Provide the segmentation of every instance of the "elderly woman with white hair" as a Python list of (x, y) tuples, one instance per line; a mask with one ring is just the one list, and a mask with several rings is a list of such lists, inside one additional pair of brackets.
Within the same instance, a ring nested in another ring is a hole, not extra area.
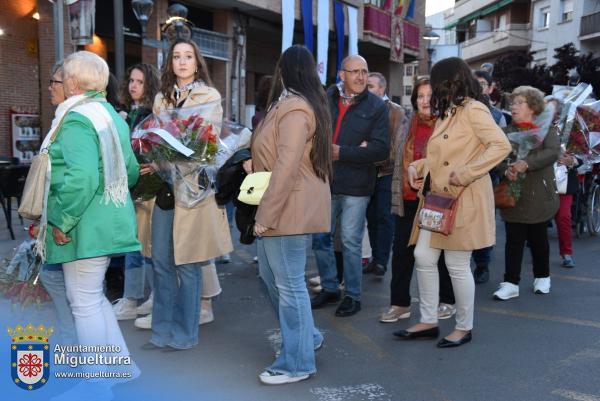
[[(120, 347), (120, 352), (108, 356), (129, 356), (127, 348), (110, 303), (103, 294), (103, 281), (111, 256), (140, 250), (140, 245), (136, 237), (136, 217), (128, 189), (138, 180), (139, 166), (131, 148), (127, 124), (106, 101), (105, 93), (109, 72), (106, 62), (95, 54), (84, 50), (70, 55), (64, 60), (62, 81), (67, 99), (58, 106), (54, 123), (41, 149), (48, 149), (50, 160), (50, 185), (45, 209), (40, 224), (41, 236), (38, 240), (41, 255), (45, 255), (46, 263), (62, 263), (67, 296), (73, 312), (78, 339), (81, 344), (98, 346), (107, 345)], [(120, 366), (135, 376), (140, 373), (132, 362), (132, 366)]]

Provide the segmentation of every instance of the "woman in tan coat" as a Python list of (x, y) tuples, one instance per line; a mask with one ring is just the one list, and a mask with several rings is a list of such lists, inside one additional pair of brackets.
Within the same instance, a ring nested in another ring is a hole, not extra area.
[(492, 185), (488, 172), (509, 154), (511, 147), (503, 132), (495, 123), (486, 105), (474, 99), (482, 99), (481, 88), (464, 61), (458, 58), (448, 58), (437, 63), (431, 71), (431, 84), (433, 89), (432, 108), (440, 117), (428, 142), (426, 158), (411, 163), (408, 170), (408, 178), (412, 187), (421, 187), (421, 195), (430, 191), (457, 196), (464, 189), (458, 200), (456, 219), (453, 232), (447, 236), (418, 228), (418, 212), (413, 229), (411, 243), (416, 243), (415, 254), (420, 300), (421, 322), (399, 334), (404, 338), (430, 337), (435, 338), (439, 335), (437, 310), (439, 281), (437, 262), (442, 249), (451, 278), (456, 300), (456, 329), (438, 343), (438, 348), (458, 346), (470, 341), (473, 324), (474, 298), (474, 282), (470, 267), (471, 250), (492, 246), (495, 242), (495, 217)]
[(272, 171), (269, 185), (258, 208), (254, 230), (256, 235), (261, 237), (257, 244), (260, 276), (265, 283), (273, 306), (278, 315), (282, 336), (281, 351), (274, 362), (259, 376), (260, 381), (268, 385), (291, 383), (306, 379), (316, 371), (314, 351), (322, 345), (323, 337), (315, 328), (308, 294), (304, 279), (307, 248), (311, 234), (325, 232), (330, 229), (331, 213), (331, 199), (329, 185), (331, 170), (331, 125), (326, 96), (321, 86), (312, 54), (303, 46), (296, 45), (289, 48), (283, 53), (276, 67), (267, 114), (255, 132), (251, 146), (254, 171)]
[[(232, 251), (232, 245), (225, 211), (217, 206), (213, 194), (189, 208), (171, 199), (176, 197), (172, 187), (168, 186), (157, 197), (156, 204), (152, 214), (152, 257), (154, 268), (154, 300), (152, 318), (152, 336), (148, 347), (169, 347), (179, 349), (193, 348), (197, 343), (201, 295), (216, 295), (203, 293), (208, 287), (207, 278), (218, 288), (218, 279), (215, 271), (209, 276), (202, 274), (202, 265), (207, 265), (212, 259)], [(172, 45), (166, 60), (162, 78), (161, 92), (156, 96), (153, 109), (155, 114), (162, 111), (220, 101), (221, 97), (212, 85), (204, 60), (194, 42), (187, 40), (179, 40)], [(219, 105), (209, 120), (220, 124), (222, 117), (222, 110)]]

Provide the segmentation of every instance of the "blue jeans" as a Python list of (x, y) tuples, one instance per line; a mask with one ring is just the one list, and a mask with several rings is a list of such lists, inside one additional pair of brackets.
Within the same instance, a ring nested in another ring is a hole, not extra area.
[(148, 258), (144, 258), (141, 253), (138, 251), (125, 254), (124, 281), (124, 290), (123, 297), (126, 298), (140, 300), (145, 298), (146, 294), (146, 284), (152, 291), (152, 260)]
[(202, 279), (201, 269), (202, 263), (185, 264), (176, 266), (174, 260), (173, 229), (174, 210), (162, 210), (156, 205), (153, 210), (152, 223), (152, 259), (154, 267), (154, 296), (152, 318), (152, 334), (150, 342), (159, 347), (167, 346), (178, 349), (186, 349), (194, 347), (198, 342), (198, 333)]
[(391, 190), (392, 180), (392, 175), (387, 175), (377, 179), (374, 193), (371, 197), (367, 210), (367, 216), (369, 240), (372, 250), (373, 262), (382, 266), (386, 269), (389, 261), (394, 232), (394, 219), (391, 213), (391, 202), (392, 194)]
[(264, 237), (257, 240), (257, 249), (259, 264), (259, 274), (266, 286), (272, 304), (278, 316), (281, 329), (282, 341), (281, 352), (272, 365), (268, 369), (275, 372), (297, 376), (316, 372), (314, 349), (323, 339), (321, 333), (315, 328), (307, 289), (305, 283), (305, 274), (306, 256), (309, 235), (295, 235), (291, 236)]
[(332, 239), (335, 234), (337, 218), (341, 219), (340, 224), (344, 269), (345, 295), (360, 302), (362, 278), (362, 241), (364, 233), (364, 225), (367, 207), (370, 197), (361, 197), (342, 195), (332, 195), (332, 220), (330, 233), (313, 235), (313, 246), (322, 286), (324, 291), (337, 293), (339, 289), (339, 284)]
[(78, 342), (72, 310), (67, 299), (63, 270), (61, 264), (44, 264), (40, 272), (40, 279), (44, 287), (52, 299), (57, 315), (59, 328), (63, 343), (68, 344), (77, 344)]

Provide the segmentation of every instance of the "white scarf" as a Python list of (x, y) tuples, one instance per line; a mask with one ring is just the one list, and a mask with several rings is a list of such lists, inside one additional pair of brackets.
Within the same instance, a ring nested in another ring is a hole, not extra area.
[[(111, 115), (102, 104), (107, 100), (100, 98), (92, 98), (88, 95), (83, 94), (69, 97), (57, 107), (51, 127), (42, 144), (40, 152), (47, 151), (51, 144), (51, 139), (67, 112), (74, 111), (88, 118), (93, 125), (99, 139), (101, 156), (103, 164), (104, 184), (103, 202), (107, 204), (111, 201), (118, 207), (124, 206), (129, 195), (127, 172), (120, 143), (118, 131)], [(45, 241), (47, 226), (47, 204), (51, 179), (51, 161), (47, 164), (45, 196), (42, 215), (40, 221), (39, 231), (35, 251), (45, 261)]]

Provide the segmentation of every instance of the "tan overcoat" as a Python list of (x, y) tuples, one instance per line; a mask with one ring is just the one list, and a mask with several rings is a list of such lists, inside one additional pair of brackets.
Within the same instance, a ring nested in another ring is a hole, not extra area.
[(263, 197), (257, 211), (256, 222), (271, 229), (263, 236), (279, 236), (326, 232), (331, 230), (331, 198), (329, 184), (316, 176), (310, 158), (316, 124), (313, 110), (304, 99), (295, 95), (289, 95), (270, 110), (253, 136), (251, 148), (254, 172), (271, 171), (272, 173), (268, 188)]
[[(176, 265), (200, 262), (215, 258), (230, 252), (233, 250), (228, 222), (225, 210), (217, 205), (214, 196), (213, 194), (192, 208), (185, 208), (175, 203), (173, 229), (174, 257)], [(187, 107), (222, 100), (218, 90), (205, 85), (203, 85), (192, 89), (182, 107)], [(155, 99), (153, 112), (157, 113), (173, 108), (165, 103), (162, 93), (158, 93)], [(222, 118), (222, 107), (218, 106), (210, 119), (220, 123)]]
[[(495, 123), (487, 107), (478, 101), (468, 99), (463, 105), (456, 108), (454, 113), (443, 119), (438, 119), (433, 133), (428, 142), (426, 158), (411, 163), (417, 170), (419, 177), (425, 177), (429, 172), (431, 181), (431, 191), (445, 193), (457, 196), (462, 188), (467, 186), (459, 199), (454, 231), (448, 236), (432, 233), (430, 246), (437, 249), (456, 250), (475, 250), (493, 245), (496, 239), (495, 222), (495, 210), (493, 192), (489, 171), (503, 160), (511, 150), (509, 142), (502, 130)], [(415, 244), (418, 237), (419, 229), (415, 219), (410, 244)], [(456, 172), (461, 186), (450, 185), (449, 178), (451, 172)], [(422, 205), (424, 199), (420, 193)]]

